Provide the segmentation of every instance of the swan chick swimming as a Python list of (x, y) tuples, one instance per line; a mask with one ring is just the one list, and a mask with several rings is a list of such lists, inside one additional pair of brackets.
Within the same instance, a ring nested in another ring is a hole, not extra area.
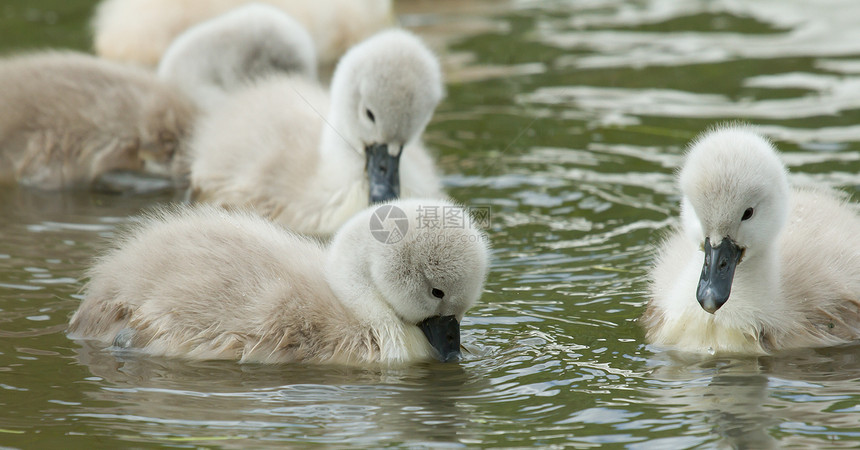
[(824, 188), (790, 188), (786, 169), (772, 144), (748, 127), (732, 124), (709, 131), (693, 142), (679, 176), (682, 195), (680, 229), (671, 234), (663, 244), (651, 273), (651, 298), (642, 319), (648, 340), (655, 344), (698, 353), (768, 354), (787, 349), (836, 345), (860, 339), (860, 247), (852, 244), (860, 233), (860, 219), (856, 204), (848, 203), (842, 195)]
[[(155, 67), (168, 47), (179, 34), (194, 25), (224, 13), (232, 9), (252, 2), (254, 0), (103, 0), (97, 7), (92, 22), (95, 53), (104, 58), (151, 67)], [(293, 17), (307, 28), (314, 39), (315, 51), (322, 61), (328, 63), (335, 61), (353, 44), (392, 24), (394, 17), (391, 0), (266, 0), (265, 3), (279, 9)]]
[(317, 241), (291, 232), (249, 212), (233, 212), (207, 205), (181, 207), (151, 215), (90, 268), (83, 301), (71, 319), (68, 336), (75, 339), (90, 339), (151, 354), (192, 359), (224, 359), (266, 363), (299, 362), (351, 364), (399, 364), (426, 359), (455, 360), (459, 353), (459, 324), (467, 310), (480, 298), (488, 268), (488, 249), (485, 235), (468, 218), (463, 227), (422, 226), (421, 215), (426, 208), (460, 208), (452, 203), (435, 200), (408, 200), (370, 207), (347, 222), (326, 249)]
[(82, 53), (53, 51), (14, 56), (0, 60), (0, 135), (0, 183), (15, 183), (46, 190), (89, 188), (111, 173), (126, 171), (169, 177), (176, 184), (184, 184), (188, 166), (185, 149), (185, 140), (197, 112), (194, 104), (179, 91), (147, 71), (96, 58)]
[(331, 234), (350, 217), (370, 204), (401, 197), (443, 197), (441, 186), (433, 161), (419, 140), (444, 92), (439, 62), (419, 38), (404, 30), (395, 29), (378, 33), (350, 50), (336, 66), (330, 94), (317, 82), (297, 76), (277, 75), (234, 93), (217, 108), (206, 113), (197, 123), (192, 141), (191, 187), (195, 199), (220, 205), (250, 208), (298, 232), (323, 235)]
[(312, 38), (301, 24), (278, 8), (264, 4), (251, 3), (231, 10), (221, 15), (193, 26), (178, 36), (166, 50), (158, 66), (158, 76), (177, 84), (204, 108), (211, 108), (228, 93), (265, 76), (277, 72), (294, 73), (310, 78), (317, 78), (316, 55)]

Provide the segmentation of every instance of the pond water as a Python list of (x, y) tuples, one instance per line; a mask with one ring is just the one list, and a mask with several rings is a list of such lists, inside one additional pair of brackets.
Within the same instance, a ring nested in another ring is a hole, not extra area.
[[(757, 358), (695, 357), (649, 347), (636, 320), (645, 305), (646, 272), (657, 240), (669, 229), (679, 209), (673, 173), (689, 140), (714, 123), (737, 118), (757, 125), (778, 143), (796, 181), (834, 185), (857, 197), (860, 185), (860, 3), (853, 0), (759, 0), (523, 1), (487, 0), (397, 0), (399, 22), (426, 38), (444, 59), (449, 92), (424, 137), (436, 152), (451, 196), (470, 205), (490, 205), (494, 264), (483, 296), (463, 324), (463, 341), (469, 352), (460, 364), (422, 364), (391, 370), (289, 365), (265, 366), (218, 362), (195, 363), (109, 354), (67, 339), (63, 329), (80, 299), (83, 270), (132, 215), (172, 198), (39, 193), (9, 188), (0, 189), (0, 446), (31, 448), (147, 447), (152, 446), (254, 448), (309, 444), (342, 446), (484, 446), (753, 447), (857, 447), (860, 437), (860, 346)], [(49, 46), (88, 49), (87, 21), (94, 2), (77, 0), (5, 0), (0, 7), (0, 51), (6, 53)]]

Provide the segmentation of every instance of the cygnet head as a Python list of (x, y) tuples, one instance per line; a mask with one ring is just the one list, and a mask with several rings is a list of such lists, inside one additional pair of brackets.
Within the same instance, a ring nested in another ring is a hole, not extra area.
[(745, 126), (732, 125), (712, 129), (693, 142), (680, 175), (680, 184), (683, 195), (681, 215), (687, 232), (705, 251), (703, 268), (697, 291), (697, 299), (704, 310), (714, 314), (729, 298), (735, 270), (744, 259), (752, 259), (771, 250), (787, 219), (789, 210), (789, 188), (786, 169), (770, 141)]
[(158, 66), (158, 75), (164, 79), (175, 82), (191, 94), (202, 106), (209, 106), (223, 94), (273, 73), (289, 73), (315, 78), (317, 71), (317, 60), (313, 41), (308, 31), (296, 20), (278, 8), (266, 4), (252, 3), (232, 9), (225, 13), (188, 29), (177, 37), (166, 50)]
[(370, 203), (382, 202), (399, 197), (399, 159), (405, 145), (420, 136), (444, 94), (441, 70), (437, 58), (416, 36), (404, 30), (394, 29), (379, 33), (365, 40), (348, 51), (336, 67), (332, 81), (332, 104), (333, 126), (349, 147), (364, 155), (370, 190)]
[[(138, 113), (143, 117), (137, 123), (137, 137), (134, 143), (136, 145), (143, 172), (172, 178), (174, 182), (180, 185), (186, 183), (190, 162), (188, 158), (188, 135), (198, 111), (194, 104), (184, 96), (170, 95), (147, 95), (142, 99)], [(167, 94), (175, 94), (174, 90)]]
[[(383, 327), (391, 326), (390, 322), (398, 322), (400, 327), (419, 327), (442, 361), (456, 360), (459, 355), (459, 324), (465, 313), (480, 297), (487, 274), (489, 261), (488, 238), (471, 219), (466, 207), (440, 200), (409, 199), (372, 206), (355, 216), (343, 226), (333, 239), (327, 263), (327, 275), (335, 293), (365, 320)], [(442, 217), (443, 212), (459, 218), (447, 223), (428, 219), (432, 217)]]

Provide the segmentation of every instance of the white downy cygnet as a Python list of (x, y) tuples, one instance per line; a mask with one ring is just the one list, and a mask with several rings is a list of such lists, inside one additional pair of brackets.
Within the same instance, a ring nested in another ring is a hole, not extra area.
[(186, 186), (188, 173), (187, 136), (199, 109), (213, 107), (230, 91), (273, 73), (293, 72), (311, 77), (316, 76), (316, 64), (312, 41), (302, 26), (276, 8), (260, 4), (249, 4), (192, 28), (178, 38), (165, 56), (157, 77), (148, 71), (72, 52), (48, 52), (12, 57), (0, 62), (0, 82), (5, 87), (0, 93), (3, 108), (0, 115), (0, 181), (48, 190), (87, 188), (111, 191), (142, 192)]
[(174, 82), (203, 108), (212, 108), (228, 93), (261, 78), (274, 73), (293, 73), (310, 78), (316, 78), (317, 64), (313, 40), (302, 25), (279, 9), (265, 4), (252, 3), (231, 10), (214, 18), (193, 26), (178, 36), (166, 50), (158, 66), (158, 75), (162, 78)]
[(329, 235), (353, 215), (370, 204), (401, 197), (443, 197), (442, 189), (433, 161), (420, 142), (420, 137), (443, 94), (442, 76), (438, 61), (420, 39), (407, 31), (396, 29), (379, 33), (351, 49), (340, 61), (333, 75), (331, 95), (317, 82), (296, 76), (277, 75), (235, 93), (197, 122), (191, 145), (193, 158), (191, 181), (194, 199), (224, 206), (250, 208), (301, 233)]
[[(103, 58), (152, 67), (157, 65), (165, 51), (174, 39), (189, 27), (224, 13), (233, 8), (253, 2), (253, 0), (103, 0), (98, 6), (93, 19), (94, 47), (97, 54)], [(391, 0), (258, 0), (281, 10), (294, 18), (308, 29), (314, 40), (316, 53), (323, 62), (333, 62), (352, 45), (383, 28), (391, 25), (394, 18)]]
[(267, 363), (296, 362), (393, 365), (436, 358), (447, 362), (458, 358), (460, 345), (459, 324), (467, 310), (479, 299), (488, 269), (487, 237), (467, 218), (463, 227), (422, 226), (421, 215), (428, 208), (457, 208), (449, 202), (413, 199), (370, 207), (347, 222), (326, 249), (317, 241), (291, 232), (250, 212), (231, 212), (205, 204), (151, 214), (90, 269), (82, 303), (71, 319), (68, 336), (153, 354), (192, 359), (223, 359)]
[[(185, 157), (185, 139), (196, 115), (196, 106), (176, 88), (158, 79), (150, 72), (74, 52), (38, 52), (0, 59), (0, 178), (0, 183), (19, 183), (25, 186), (48, 190), (89, 188), (102, 183), (111, 175), (128, 172), (163, 176), (179, 186), (186, 181), (188, 163)], [(112, 186), (119, 189), (132, 188)]]
[(860, 339), (860, 247), (855, 245), (860, 229), (857, 207), (836, 192), (822, 188), (790, 188), (787, 178), (787, 171), (770, 142), (746, 126), (730, 125), (707, 132), (692, 144), (679, 178), (682, 195), (681, 213), (682, 225), (663, 244), (652, 272), (651, 299), (642, 318), (649, 342), (690, 352), (711, 353), (767, 354), (787, 349), (836, 345)]

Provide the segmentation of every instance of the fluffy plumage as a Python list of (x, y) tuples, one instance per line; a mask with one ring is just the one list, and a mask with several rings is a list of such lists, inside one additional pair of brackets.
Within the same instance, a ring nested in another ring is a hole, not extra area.
[(400, 241), (372, 234), (371, 218), (378, 208), (371, 208), (357, 215), (340, 230), (327, 248), (250, 213), (232, 212), (206, 205), (167, 211), (148, 217), (90, 269), (83, 302), (70, 321), (69, 336), (136, 348), (152, 354), (198, 359), (234, 359), (246, 362), (303, 362), (354, 364), (396, 364), (434, 357), (434, 351), (416, 324), (429, 317), (454, 315), (459, 321), (480, 296), (487, 271), (488, 255), (485, 235), (468, 222), (464, 228), (421, 227), (421, 207), (453, 207), (450, 203), (433, 200), (412, 200), (392, 203), (405, 214), (381, 221), (390, 230), (407, 220), (408, 230)]
[(389, 153), (400, 154), (400, 197), (442, 197), (441, 185), (432, 160), (420, 142), (420, 137), (443, 93), (441, 70), (435, 57), (417, 37), (403, 30), (390, 30), (375, 35), (349, 51), (339, 63), (333, 77), (331, 95), (316, 81), (297, 76), (274, 76), (233, 94), (219, 107), (203, 116), (196, 127), (192, 143), (193, 160), (191, 181), (195, 199), (221, 205), (248, 207), (299, 232), (324, 235), (331, 234), (351, 216), (370, 204), (366, 151), (370, 144), (387, 144)]
[(171, 80), (188, 93), (204, 108), (213, 107), (226, 94), (265, 76), (278, 72), (293, 73), (310, 78), (316, 78), (317, 64), (313, 40), (302, 25), (279, 9), (269, 5), (252, 3), (232, 9), (221, 15), (191, 27), (178, 36), (170, 45), (159, 62), (158, 73), (161, 78)]
[[(99, 5), (93, 19), (94, 43), (96, 53), (104, 58), (155, 67), (170, 44), (183, 31), (196, 24), (214, 17), (240, 5), (249, 4), (252, 0), (104, 0)], [(316, 51), (323, 62), (335, 61), (350, 46), (392, 23), (393, 17), (391, 0), (263, 0), (260, 2), (271, 5), (294, 17), (310, 31), (316, 45)]]
[[(771, 143), (746, 126), (726, 126), (706, 133), (693, 143), (679, 178), (682, 193), (681, 226), (663, 244), (652, 272), (651, 300), (642, 319), (649, 342), (693, 352), (765, 354), (785, 349), (834, 345), (860, 339), (860, 247), (854, 245), (860, 232), (860, 218), (855, 204), (846, 202), (844, 195), (822, 188), (791, 188), (787, 180), (787, 172)], [(741, 258), (736, 267), (729, 298), (711, 314), (696, 302), (705, 256), (702, 250), (706, 237), (714, 247), (732, 240), (741, 250)]]
[(183, 140), (196, 114), (194, 104), (174, 88), (160, 81), (152, 73), (73, 52), (45, 52), (11, 57), (0, 62), (0, 182), (21, 184), (46, 190), (89, 187), (103, 174), (114, 171), (132, 171), (173, 177), (179, 183), (187, 172), (187, 162), (184, 158)]

